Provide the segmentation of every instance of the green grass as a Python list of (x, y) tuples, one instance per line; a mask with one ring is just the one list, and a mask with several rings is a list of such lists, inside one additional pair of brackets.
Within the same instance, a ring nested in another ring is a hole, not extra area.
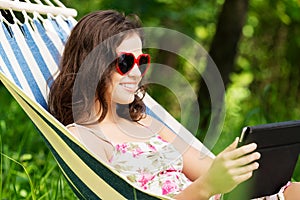
[(29, 199), (38, 200), (43, 199), (47, 200), (64, 199), (76, 199), (71, 189), (62, 174), (54, 158), (41, 137), (30, 120), (27, 116), (2, 85), (0, 85), (0, 146), (1, 150), (0, 175), (0, 200)]

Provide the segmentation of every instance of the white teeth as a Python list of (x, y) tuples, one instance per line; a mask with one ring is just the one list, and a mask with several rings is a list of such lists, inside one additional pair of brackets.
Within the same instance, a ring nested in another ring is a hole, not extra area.
[(135, 89), (136, 88), (136, 84), (121, 84), (123, 87), (131, 89)]

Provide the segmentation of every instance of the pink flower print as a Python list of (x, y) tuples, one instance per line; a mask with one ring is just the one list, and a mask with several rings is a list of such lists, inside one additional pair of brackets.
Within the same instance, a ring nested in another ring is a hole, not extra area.
[(141, 178), (136, 182), (139, 182), (141, 185), (141, 187), (146, 188), (148, 187), (144, 186), (155, 177), (150, 174), (143, 174)]
[(155, 152), (158, 150), (155, 148), (156, 147), (151, 144), (148, 144), (149, 149)]
[(177, 190), (177, 185), (173, 182), (171, 180), (167, 180), (163, 183), (162, 188), (162, 194), (165, 195), (166, 195)]
[(157, 138), (164, 142), (169, 143), (167, 141), (162, 138), (162, 137), (158, 135)]
[(128, 145), (126, 144), (117, 144), (116, 147), (117, 151), (124, 153), (126, 153)]
[(134, 158), (143, 153), (143, 151), (139, 148), (135, 148), (137, 149), (133, 149), (132, 153)]

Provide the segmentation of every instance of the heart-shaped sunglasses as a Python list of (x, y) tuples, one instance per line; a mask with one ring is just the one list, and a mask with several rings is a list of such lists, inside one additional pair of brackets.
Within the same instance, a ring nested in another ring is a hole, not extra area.
[(125, 75), (130, 72), (133, 68), (136, 63), (141, 73), (141, 76), (144, 76), (148, 69), (150, 65), (150, 55), (148, 54), (140, 54), (136, 59), (135, 57), (132, 53), (122, 52), (120, 53), (119, 53), (117, 58), (116, 61), (116, 68), (119, 74), (124, 75)]

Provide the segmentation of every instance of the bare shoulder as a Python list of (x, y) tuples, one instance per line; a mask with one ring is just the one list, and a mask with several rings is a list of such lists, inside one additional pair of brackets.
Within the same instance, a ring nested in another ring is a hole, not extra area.
[(70, 124), (72, 125), (68, 125), (67, 128), (72, 134), (72, 135), (78, 139), (79, 137), (79, 133), (78, 128), (74, 125)]
[(161, 122), (155, 118), (150, 115), (145, 115), (141, 120), (140, 118), (139, 123), (143, 125), (149, 127), (153, 127), (151, 126), (156, 125), (161, 124)]
[(76, 126), (67, 126), (67, 129), (71, 131), (72, 133), (75, 132), (73, 133), (77, 132), (77, 130)]
[(114, 149), (111, 143), (107, 140), (105, 138), (100, 132), (93, 131), (89, 128), (84, 126), (78, 125), (68, 125), (67, 127), (68, 129), (77, 140), (94, 155), (99, 159), (100, 159), (108, 164), (108, 160), (112, 157), (113, 153), (113, 149)]

